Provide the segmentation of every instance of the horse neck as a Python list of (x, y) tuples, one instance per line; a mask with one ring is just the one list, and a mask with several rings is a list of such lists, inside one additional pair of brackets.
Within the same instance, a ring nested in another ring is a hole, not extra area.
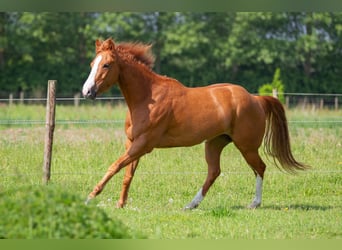
[(148, 103), (152, 95), (154, 78), (156, 77), (156, 74), (144, 66), (140, 65), (135, 62), (129, 62), (122, 60), (119, 65), (120, 69), (119, 80), (119, 84), (121, 91), (125, 98), (127, 104), (130, 110), (134, 109), (135, 107), (140, 106), (144, 103)]

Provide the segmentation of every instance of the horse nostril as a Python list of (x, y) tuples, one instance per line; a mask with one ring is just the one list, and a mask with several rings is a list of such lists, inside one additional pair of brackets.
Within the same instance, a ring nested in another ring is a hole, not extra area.
[(89, 98), (90, 99), (95, 99), (96, 97), (96, 92), (97, 92), (95, 88), (90, 88), (84, 87), (82, 91), (83, 97), (87, 99)]
[(91, 90), (86, 90), (88, 91), (83, 91), (83, 97), (88, 98), (91, 96)]
[(95, 91), (92, 89), (91, 89), (87, 91), (86, 98), (88, 98), (94, 100), (96, 97), (96, 91)]

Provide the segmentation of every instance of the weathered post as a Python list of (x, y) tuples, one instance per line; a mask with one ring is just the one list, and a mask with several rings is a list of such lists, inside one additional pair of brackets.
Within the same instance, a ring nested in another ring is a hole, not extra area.
[(56, 85), (57, 81), (55, 80), (49, 80), (48, 83), (47, 97), (46, 108), (46, 123), (45, 142), (44, 153), (43, 174), (43, 181), (46, 185), (50, 179), (51, 162), (52, 154), (53, 136), (55, 124), (55, 108), (56, 102), (55, 104), (56, 96), (55, 98), (56, 92)]
[(334, 102), (335, 110), (338, 110), (339, 106), (339, 103), (337, 95), (334, 99)]
[(9, 105), (10, 107), (13, 103), (13, 95), (11, 92), (9, 95)]
[(322, 97), (320, 100), (320, 108), (321, 110), (324, 109), (324, 100)]
[(275, 88), (273, 88), (272, 92), (272, 96), (276, 98), (278, 98), (278, 90)]
[(285, 99), (285, 104), (286, 108), (289, 108), (290, 106), (290, 101), (289, 96), (286, 96)]
[(19, 95), (20, 103), (21, 104), (23, 105), (24, 103), (24, 91), (20, 91)]
[(79, 106), (80, 101), (80, 97), (81, 97), (80, 93), (76, 93), (74, 96), (74, 106), (77, 107)]

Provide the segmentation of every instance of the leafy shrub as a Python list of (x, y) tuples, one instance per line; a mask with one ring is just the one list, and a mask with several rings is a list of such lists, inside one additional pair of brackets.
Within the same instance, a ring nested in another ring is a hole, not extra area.
[(259, 87), (258, 91), (259, 95), (263, 96), (268, 95), (272, 95), (273, 91), (273, 89), (276, 89), (278, 94), (278, 98), (283, 104), (284, 102), (284, 85), (281, 80), (280, 77), (280, 70), (278, 67), (275, 71), (273, 78), (272, 83), (267, 83)]
[(133, 236), (128, 233), (128, 229), (121, 222), (113, 220), (102, 210), (94, 205), (84, 205), (84, 201), (76, 195), (67, 192), (52, 186), (37, 186), (5, 193), (0, 193), (0, 238), (132, 238)]

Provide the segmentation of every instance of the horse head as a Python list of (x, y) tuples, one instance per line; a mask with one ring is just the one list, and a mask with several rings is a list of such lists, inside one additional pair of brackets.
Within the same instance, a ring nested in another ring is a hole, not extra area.
[(86, 81), (83, 86), (82, 92), (84, 97), (94, 99), (100, 94), (106, 91), (113, 85), (118, 81), (119, 75), (119, 67), (117, 63), (116, 48), (114, 41), (112, 39), (108, 39), (104, 41), (96, 40), (96, 55), (91, 64), (91, 70), (89, 75)]

